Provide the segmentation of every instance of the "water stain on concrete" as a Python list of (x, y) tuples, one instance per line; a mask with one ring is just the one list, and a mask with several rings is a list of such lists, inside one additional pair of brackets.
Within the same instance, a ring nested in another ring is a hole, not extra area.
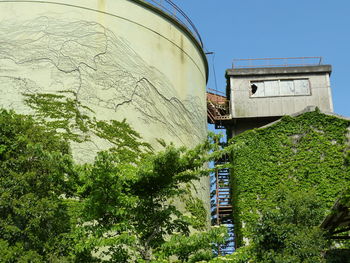
[(98, 22), (102, 24), (103, 25), (105, 25), (105, 16), (104, 12), (106, 12), (106, 0), (97, 0), (97, 10), (100, 11), (98, 18)]

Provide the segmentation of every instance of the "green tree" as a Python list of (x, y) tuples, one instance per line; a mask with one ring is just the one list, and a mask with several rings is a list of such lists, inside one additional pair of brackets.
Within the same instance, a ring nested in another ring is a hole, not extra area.
[(45, 259), (62, 260), (69, 253), (65, 236), (70, 230), (69, 217), (66, 202), (62, 199), (62, 195), (69, 197), (73, 192), (71, 183), (75, 173), (68, 143), (54, 133), (37, 124), (30, 116), (18, 115), (11, 111), (0, 110), (0, 254), (1, 262), (41, 262)]
[[(176, 257), (183, 262), (196, 262), (203, 259), (213, 258), (213, 243), (219, 242), (223, 243), (225, 239), (225, 229), (213, 229), (208, 232), (207, 217), (204, 206), (198, 198), (192, 197), (190, 184), (195, 180), (199, 180), (207, 171), (203, 168), (203, 164), (207, 158), (208, 151), (211, 146), (208, 142), (189, 151), (185, 147), (177, 148), (172, 145), (167, 146), (164, 151), (154, 154), (149, 154), (140, 159), (123, 158), (122, 154), (112, 150), (99, 153), (94, 164), (85, 166), (79, 192), (84, 204), (84, 211), (82, 215), (84, 222), (81, 226), (86, 232), (92, 247), (100, 247), (98, 257), (110, 262), (139, 262), (143, 261), (148, 262), (168, 262), (171, 257)], [(202, 231), (191, 235), (191, 227)], [(179, 200), (186, 205), (181, 206)], [(86, 222), (94, 222), (94, 224), (86, 224)]]
[[(165, 150), (155, 153), (125, 121), (99, 121), (94, 118), (92, 110), (80, 104), (73, 91), (66, 94), (37, 94), (27, 95), (27, 103), (34, 111), (33, 117), (2, 111), (0, 143), (1, 171), (0, 192), (1, 196), (0, 253), (3, 262), (117, 262), (167, 262), (175, 260), (182, 262), (196, 262), (214, 257), (212, 251), (216, 243), (225, 242), (225, 228), (214, 228), (209, 230), (207, 216), (203, 203), (192, 194), (195, 190), (193, 183), (209, 173), (203, 164), (211, 158), (209, 152), (213, 146), (210, 140), (190, 150), (184, 147), (166, 146), (162, 141)], [(80, 165), (72, 161), (69, 145), (70, 141), (82, 143), (90, 140), (94, 136), (107, 140), (112, 147), (97, 154), (94, 163)], [(195, 234), (190, 230), (196, 230)]]
[(276, 205), (267, 206), (261, 211), (261, 215), (259, 220), (252, 228), (254, 234), (253, 243), (253, 250), (256, 257), (256, 262), (269, 262), (284, 263), (288, 262), (292, 263), (309, 262), (325, 262), (323, 255), (329, 244), (324, 233), (319, 226), (324, 216), (324, 210), (321, 202), (314, 191), (305, 192), (301, 191), (294, 191), (281, 187), (281, 189), (276, 191), (273, 197), (273, 203)]
[(274, 190), (270, 192), (270, 197), (265, 200), (259, 200), (264, 203), (263, 208), (259, 212), (259, 218), (255, 223), (247, 225), (252, 233), (253, 238), (249, 241), (249, 245), (239, 248), (231, 255), (215, 258), (209, 261), (211, 263), (222, 263), (226, 262), (237, 263), (315, 263), (329, 262), (324, 258), (325, 253), (330, 246), (330, 242), (327, 238), (326, 233), (320, 228), (320, 224), (324, 217), (324, 210), (321, 202), (314, 191), (304, 192), (304, 191), (288, 189), (282, 184)]

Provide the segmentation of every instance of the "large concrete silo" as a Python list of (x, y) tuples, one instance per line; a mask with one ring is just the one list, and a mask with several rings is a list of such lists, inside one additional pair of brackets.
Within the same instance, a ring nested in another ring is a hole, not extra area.
[[(112, 119), (121, 120), (125, 118), (142, 136), (147, 141), (157, 147), (156, 139), (160, 138), (168, 142), (191, 147), (201, 142), (206, 136), (206, 98), (205, 91), (207, 76), (207, 61), (200, 42), (191, 31), (174, 17), (144, 0), (34, 0), (28, 1), (16, 0), (8, 1), (0, 0), (0, 107), (11, 108), (19, 112), (29, 111), (23, 103), (23, 93), (49, 93), (65, 90), (75, 91), (80, 102), (88, 106), (96, 113), (98, 119)], [(73, 145), (75, 157), (83, 161), (92, 160), (95, 152), (109, 146), (99, 142), (88, 145)]]
[(22, 110), (23, 106), (20, 94), (24, 92), (49, 92), (61, 90), (72, 90), (78, 93), (79, 99), (95, 111), (99, 119), (126, 119), (147, 141), (154, 143), (157, 137), (183, 145), (192, 146), (200, 142), (206, 135), (206, 113), (205, 90), (207, 74), (207, 62), (199, 42), (190, 31), (169, 15), (144, 1), (134, 0), (69, 0), (33, 1), (0, 1), (1, 20), (0, 25), (0, 79), (1, 89), (0, 106)]

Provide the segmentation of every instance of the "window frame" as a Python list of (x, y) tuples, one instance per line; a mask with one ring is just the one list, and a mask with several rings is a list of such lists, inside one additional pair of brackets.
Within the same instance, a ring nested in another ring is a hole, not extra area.
[[(312, 96), (312, 88), (311, 84), (310, 79), (305, 77), (300, 77), (302, 78), (292, 78), (272, 79), (260, 79), (250, 80), (249, 83), (249, 98), (255, 99), (256, 98), (265, 98), (284, 97), (293, 97), (308, 96)], [(258, 82), (262, 82), (264, 83), (268, 81), (278, 81), (279, 93), (279, 95), (259, 96), (253, 96), (251, 86), (252, 88), (252, 85)], [(307, 80), (308, 82), (309, 91), (308, 94), (295, 94), (295, 86), (294, 81), (296, 81), (297, 80)], [(280, 94), (281, 88), (281, 84), (280, 86), (281, 81), (293, 81), (294, 87), (294, 94), (292, 95), (282, 95)]]

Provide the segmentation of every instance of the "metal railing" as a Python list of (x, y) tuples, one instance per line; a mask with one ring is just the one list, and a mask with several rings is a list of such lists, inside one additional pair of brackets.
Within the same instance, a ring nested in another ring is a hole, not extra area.
[(172, 17), (178, 22), (187, 28), (197, 40), (200, 44), (203, 49), (204, 47), (203, 42), (198, 30), (197, 29), (194, 24), (186, 14), (183, 10), (170, 0), (142, 0), (158, 8)]
[(276, 67), (282, 67), (305, 66), (310, 66), (321, 65), (322, 63), (323, 58), (321, 57), (291, 57), (287, 58), (264, 58), (242, 59), (233, 59), (232, 67), (233, 69), (240, 68), (255, 68)]

